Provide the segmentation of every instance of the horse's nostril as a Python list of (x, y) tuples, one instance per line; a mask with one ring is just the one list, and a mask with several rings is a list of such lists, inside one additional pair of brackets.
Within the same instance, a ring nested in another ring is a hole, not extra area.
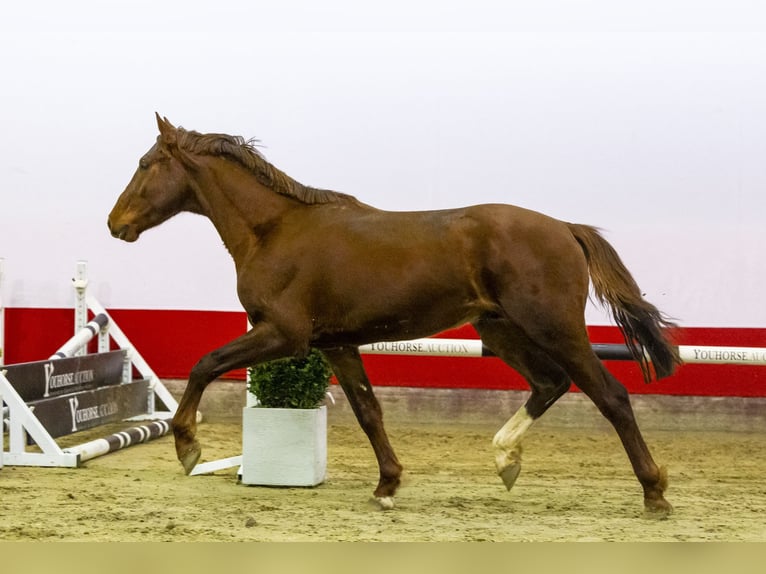
[[(110, 232), (113, 237), (119, 237), (120, 233), (120, 230), (115, 227), (112, 223), (111, 220), (108, 220), (107, 224)], [(123, 228), (124, 230), (124, 225)]]
[(128, 234), (129, 229), (129, 225), (126, 224), (118, 227), (112, 224), (111, 220), (108, 220), (107, 225), (112, 236), (119, 239), (124, 239)]

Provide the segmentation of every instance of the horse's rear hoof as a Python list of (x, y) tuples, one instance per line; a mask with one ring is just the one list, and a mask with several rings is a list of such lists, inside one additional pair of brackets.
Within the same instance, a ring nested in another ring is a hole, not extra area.
[(183, 456), (179, 458), (179, 462), (180, 461), (184, 469), (186, 475), (189, 475), (196, 466), (201, 456), (201, 449), (196, 445), (191, 449)]
[(391, 496), (387, 496), (383, 497), (375, 497), (376, 501), (382, 510), (391, 510), (395, 508), (394, 498)]
[(507, 466), (498, 473), (507, 489), (509, 492), (514, 485), (519, 474), (521, 469), (521, 462), (515, 462), (508, 466)]
[(645, 501), (643, 517), (648, 519), (661, 520), (667, 519), (673, 512), (673, 506), (663, 498), (659, 500)]

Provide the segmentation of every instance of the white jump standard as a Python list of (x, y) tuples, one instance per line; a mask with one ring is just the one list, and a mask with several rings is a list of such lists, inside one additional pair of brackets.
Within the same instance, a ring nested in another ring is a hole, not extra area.
[[(90, 459), (165, 435), (170, 431), (169, 421), (177, 407), (176, 401), (102, 306), (86, 294), (85, 262), (78, 262), (77, 275), (74, 284), (77, 293), (75, 309), (75, 335), (46, 360), (6, 366), (0, 372), (0, 392), (8, 414), (8, 449), (2, 453), (4, 465), (75, 467)], [(112, 422), (159, 419), (144, 425), (126, 429), (108, 436), (63, 449), (56, 442), (55, 438)], [(83, 354), (86, 345), (97, 335), (99, 353)], [(166, 410), (156, 409), (156, 398), (160, 399)], [(134, 368), (143, 378), (133, 380)], [(86, 321), (89, 311), (96, 316), (90, 321)], [(120, 349), (109, 351), (112, 341)], [(33, 450), (27, 450), (32, 442), (38, 447)]]

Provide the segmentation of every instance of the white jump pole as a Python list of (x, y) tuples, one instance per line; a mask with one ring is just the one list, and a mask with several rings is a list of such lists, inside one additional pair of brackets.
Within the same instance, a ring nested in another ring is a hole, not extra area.
[[(449, 339), (425, 338), (407, 341), (383, 342), (360, 346), (359, 351), (364, 354), (457, 357), (489, 357), (495, 355), (477, 339)], [(683, 362), (689, 364), (718, 364), (766, 366), (766, 348), (748, 347), (727, 347), (680, 345), (677, 349)], [(602, 360), (634, 360), (629, 349), (625, 344), (591, 344), (594, 351)]]
[(162, 420), (144, 425), (133, 427), (117, 433), (72, 447), (65, 449), (66, 453), (77, 455), (80, 463), (130, 446), (142, 443), (161, 437), (168, 433), (170, 429), (170, 422)]
[(766, 366), (766, 348), (746, 347), (728, 347), (706, 346), (678, 345), (679, 354), (683, 362), (691, 364), (721, 364)]
[[(406, 341), (381, 342), (359, 346), (359, 351), (363, 354), (446, 357), (454, 357), (475, 358), (496, 356), (491, 350), (484, 346), (480, 339), (456, 339), (422, 338)], [(592, 346), (597, 355), (603, 359), (624, 360), (632, 360), (633, 358), (627, 346), (621, 345), (593, 344)]]
[(49, 357), (49, 361), (73, 356), (91, 340), (103, 330), (107, 328), (109, 321), (107, 316), (103, 313), (97, 315), (74, 335), (74, 336), (58, 349), (54, 354)]
[(488, 349), (484, 347), (480, 339), (449, 339), (423, 338), (406, 341), (382, 342), (359, 346), (359, 352), (363, 354), (422, 356), (457, 357), (475, 357), (492, 356)]

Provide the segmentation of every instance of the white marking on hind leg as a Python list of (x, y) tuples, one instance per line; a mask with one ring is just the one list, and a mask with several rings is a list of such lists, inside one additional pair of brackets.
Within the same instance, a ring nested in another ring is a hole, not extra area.
[(496, 468), (503, 479), (508, 489), (510, 489), (517, 476), (520, 469), (522, 448), (521, 443), (522, 437), (532, 424), (535, 419), (529, 415), (526, 406), (522, 406), (505, 424), (496, 434), (493, 440), (493, 445), (496, 451), (495, 458)]
[(376, 497), (375, 499), (380, 506), (381, 510), (392, 510), (395, 506), (394, 497)]

